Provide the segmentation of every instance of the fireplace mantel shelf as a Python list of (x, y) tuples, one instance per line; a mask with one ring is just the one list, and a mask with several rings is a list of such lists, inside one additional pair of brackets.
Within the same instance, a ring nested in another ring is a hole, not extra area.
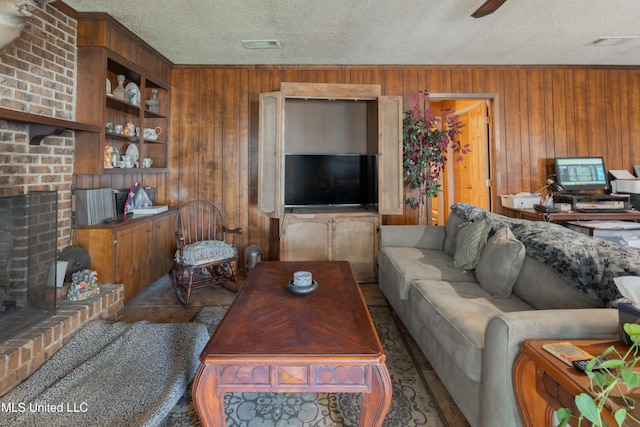
[(29, 145), (39, 145), (42, 139), (47, 136), (54, 135), (58, 135), (67, 130), (94, 132), (96, 133), (102, 130), (99, 126), (67, 120), (50, 117), (14, 110), (4, 108), (0, 108), (0, 120), (6, 120), (26, 123), (30, 124), (29, 131)]

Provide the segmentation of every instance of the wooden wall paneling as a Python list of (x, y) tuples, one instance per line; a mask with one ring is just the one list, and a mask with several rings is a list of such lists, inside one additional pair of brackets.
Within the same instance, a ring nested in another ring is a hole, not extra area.
[(180, 142), (174, 145), (178, 148), (177, 160), (174, 164), (178, 167), (179, 171), (177, 179), (177, 199), (180, 205), (199, 196), (198, 186), (199, 182), (199, 114), (200, 106), (198, 105), (199, 71), (192, 69), (186, 69), (178, 71), (176, 81), (173, 86), (180, 87), (180, 96), (179, 109), (171, 115), (179, 119), (178, 127)]
[(554, 141), (553, 148), (553, 155), (557, 157), (566, 156), (568, 151), (567, 144), (567, 134), (568, 132), (567, 119), (566, 70), (562, 69), (553, 69), (551, 72), (551, 87), (548, 95), (552, 113), (551, 115), (547, 114), (546, 121), (552, 125), (547, 127), (551, 130), (551, 135), (548, 131), (549, 138)]
[[(222, 205), (226, 205), (225, 195), (226, 195), (225, 187), (227, 184), (232, 185), (232, 182), (227, 183), (225, 178), (227, 173), (231, 174), (235, 173), (231, 168), (227, 168), (228, 159), (226, 159), (227, 152), (231, 147), (227, 142), (227, 133), (235, 130), (225, 119), (225, 115), (229, 108), (234, 109), (231, 100), (234, 95), (231, 91), (229, 84), (228, 70), (223, 69), (215, 71), (215, 90), (214, 95), (216, 100), (212, 126), (215, 126), (214, 147), (214, 169), (211, 177), (214, 187), (213, 197)], [(233, 179), (237, 179), (236, 175)]]
[(492, 106), (489, 110), (490, 121), (489, 130), (491, 167), (490, 174), (492, 182), (491, 189), (491, 201), (493, 209), (498, 210), (501, 205), (499, 196), (506, 193), (503, 188), (503, 171), (506, 171), (507, 157), (504, 151), (504, 138), (505, 130), (504, 123), (505, 111), (503, 99), (504, 90), (504, 77), (503, 70), (495, 69), (488, 69), (486, 72), (486, 92), (492, 94), (496, 94), (491, 102)]
[(633, 171), (632, 164), (629, 160), (631, 159), (631, 144), (630, 134), (631, 130), (628, 124), (630, 123), (630, 107), (628, 93), (625, 88), (628, 88), (630, 83), (629, 78), (630, 74), (629, 70), (618, 70), (619, 82), (619, 86), (620, 116), (619, 114), (621, 132), (620, 141), (621, 145), (620, 149), (621, 159), (620, 157), (621, 167)]
[(247, 185), (248, 191), (248, 218), (247, 220), (248, 228), (243, 230), (242, 243), (245, 245), (256, 244), (263, 248), (263, 253), (268, 247), (268, 236), (263, 235), (263, 219), (259, 212), (258, 203), (258, 189), (256, 184), (258, 181), (258, 132), (259, 110), (259, 95), (261, 92), (261, 73), (256, 70), (248, 70), (248, 76), (247, 95), (248, 121), (247, 125), (248, 155)]
[(516, 193), (524, 189), (522, 166), (523, 162), (521, 149), (520, 110), (519, 71), (514, 69), (504, 70), (504, 113), (505, 131), (502, 138), (504, 145), (505, 160), (501, 163), (500, 159), (496, 159), (502, 166), (503, 173), (501, 177), (505, 184), (502, 189), (502, 194), (511, 194)]
[(534, 191), (544, 185), (544, 178), (547, 173), (546, 133), (545, 118), (545, 90), (544, 79), (545, 75), (543, 70), (536, 69), (527, 71), (527, 105), (529, 122), (528, 129), (529, 150), (528, 154), (530, 169), (529, 168), (530, 189), (527, 191)]
[[(307, 81), (302, 79), (302, 71), (298, 69), (285, 69), (281, 71), (281, 82), (298, 82)], [(317, 71), (307, 70), (304, 73), (307, 78), (317, 78)], [(275, 91), (279, 90), (279, 86)]]
[[(232, 213), (247, 228), (244, 244), (257, 243), (263, 248), (265, 259), (277, 259), (277, 247), (271, 249), (269, 235), (278, 235), (277, 224), (257, 213), (256, 201), (255, 152), (257, 148), (257, 101), (259, 93), (279, 90), (281, 81), (381, 84), (384, 95), (401, 95), (405, 101), (421, 88), (440, 93), (481, 92), (495, 94), (492, 154), (495, 166), (492, 172), (495, 209), (499, 210), (499, 195), (534, 190), (543, 185), (549, 163), (555, 155), (605, 154), (608, 167), (627, 167), (640, 162), (640, 149), (634, 147), (640, 139), (640, 101), (636, 94), (640, 92), (640, 69), (606, 70), (571, 67), (475, 67), (462, 68), (399, 66), (365, 67), (300, 67), (296, 66), (232, 67), (212, 67), (215, 72), (213, 98), (216, 110), (213, 121), (215, 147), (232, 157), (222, 160), (221, 166), (213, 164), (220, 174), (202, 171), (213, 184), (198, 180), (192, 170), (193, 164), (184, 161), (188, 151), (195, 151), (191, 145), (198, 138), (189, 133), (192, 126), (202, 129), (205, 114), (197, 110), (203, 107), (205, 84), (190, 83), (188, 76), (208, 80), (203, 72), (194, 74), (185, 67), (174, 73), (174, 98), (179, 106), (172, 122), (172, 139), (177, 140), (178, 172), (169, 171), (167, 188), (172, 190), (176, 181), (185, 193), (198, 192), (200, 184), (223, 189), (225, 204), (230, 194), (226, 190), (233, 187), (237, 193)], [(396, 223), (415, 223), (417, 214), (408, 208), (405, 215), (384, 219)], [(193, 122), (194, 113), (202, 123)]]
[(345, 83), (345, 70), (341, 68), (340, 69), (332, 68), (323, 70), (318, 73), (318, 83)]
[(528, 78), (529, 70), (519, 70), (518, 82), (519, 86), (518, 90), (520, 95), (519, 97), (520, 127), (520, 144), (519, 149), (522, 162), (521, 165), (522, 182), (521, 191), (536, 191), (531, 182), (531, 164), (529, 130), (529, 99)]
[(576, 105), (574, 93), (575, 93), (574, 80), (575, 76), (573, 70), (567, 69), (565, 72), (565, 82), (564, 89), (566, 126), (566, 149), (563, 155), (565, 156), (569, 156), (576, 151), (576, 125), (575, 121), (576, 115)]
[(486, 69), (471, 69), (471, 88), (470, 93), (486, 93)]
[(465, 70), (460, 68), (456, 69), (451, 69), (451, 88), (450, 92), (457, 93), (464, 93), (466, 85), (465, 82)]
[(198, 151), (198, 177), (199, 183), (196, 197), (214, 202), (224, 209), (220, 184), (217, 180), (221, 175), (223, 156), (221, 141), (223, 134), (220, 118), (223, 105), (219, 97), (220, 89), (223, 84), (220, 70), (203, 69), (199, 71), (199, 84), (197, 93), (198, 99)]
[[(616, 70), (604, 70), (603, 104), (604, 110), (601, 120), (605, 120), (606, 128), (605, 136), (606, 140), (606, 154), (605, 167), (608, 169), (619, 169), (626, 168), (623, 163), (623, 151), (622, 138), (625, 136), (621, 121), (622, 112), (621, 107), (621, 92), (620, 94), (621, 79), (620, 72)], [(600, 123), (600, 129), (604, 127)], [(603, 151), (605, 148), (601, 145)]]
[(588, 148), (587, 119), (587, 99), (586, 92), (587, 88), (586, 81), (586, 71), (583, 69), (576, 69), (573, 73), (574, 107), (575, 139), (575, 150), (568, 155), (571, 156), (585, 156), (589, 154)]
[(553, 173), (553, 159), (555, 156), (554, 110), (553, 101), (553, 70), (544, 68), (543, 75), (544, 119), (543, 119), (545, 124), (544, 129), (544, 139), (541, 144), (546, 148), (544, 154), (546, 158), (544, 160), (545, 168), (544, 175), (540, 181), (540, 186), (536, 187), (537, 188), (546, 185), (546, 175)]
[(371, 84), (371, 74), (370, 69), (366, 68), (351, 68), (348, 73), (349, 79), (351, 84)]
[[(250, 104), (250, 96), (249, 91), (251, 87), (249, 74), (247, 70), (243, 70), (240, 77), (239, 92), (238, 118), (239, 158), (239, 173), (240, 177), (239, 188), (239, 194), (243, 196), (239, 198), (239, 220), (238, 224), (249, 224), (251, 219), (250, 210), (252, 205), (250, 198), (250, 185), (252, 174), (251, 166), (254, 166), (253, 175), (253, 179), (257, 180), (257, 163), (251, 163), (250, 126), (251, 111)], [(242, 250), (248, 245), (247, 235), (241, 240)]]
[(607, 125), (604, 104), (605, 106), (605, 89), (604, 70), (587, 70), (587, 85), (586, 98), (587, 106), (586, 110), (587, 114), (587, 132), (588, 150), (587, 154), (593, 156), (598, 156), (602, 155), (605, 159), (605, 167), (609, 167), (607, 160), (607, 151), (606, 147), (607, 141), (607, 132), (604, 131)]
[(630, 70), (628, 80), (629, 81), (627, 93), (628, 100), (629, 124), (629, 162), (628, 166), (635, 164), (640, 164), (640, 95), (640, 70)]
[(240, 224), (240, 199), (246, 197), (247, 189), (240, 186), (240, 175), (247, 172), (240, 169), (240, 138), (239, 125), (241, 121), (239, 105), (241, 86), (240, 72), (236, 70), (223, 70), (224, 94), (222, 101), (222, 118), (220, 122), (223, 130), (222, 149), (222, 158), (221, 179), (216, 173), (217, 182), (221, 183), (220, 188), (222, 195), (221, 203), (224, 208), (225, 220), (230, 224)]

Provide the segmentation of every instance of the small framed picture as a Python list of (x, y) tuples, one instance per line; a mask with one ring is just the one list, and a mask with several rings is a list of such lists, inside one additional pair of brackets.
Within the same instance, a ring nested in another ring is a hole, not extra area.
[(637, 176), (635, 177), (640, 177), (640, 165), (635, 165), (633, 166), (634, 172), (634, 174)]

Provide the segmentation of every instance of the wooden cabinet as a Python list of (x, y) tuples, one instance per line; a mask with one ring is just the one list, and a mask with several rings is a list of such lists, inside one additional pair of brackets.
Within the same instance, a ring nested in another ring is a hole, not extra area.
[[(259, 119), (258, 203), (262, 213), (281, 222), (279, 242), (281, 260), (349, 260), (360, 282), (376, 281), (379, 215), (403, 214), (402, 147), (402, 98), (397, 96), (381, 96), (380, 85), (281, 83), (281, 91), (260, 94)], [(377, 212), (356, 209), (342, 208), (295, 209), (285, 206), (285, 156), (289, 154), (346, 154), (377, 155), (378, 197)]]
[(174, 215), (165, 215), (154, 218), (152, 222), (152, 251), (151, 270), (152, 274), (151, 281), (154, 282), (163, 276), (166, 272), (170, 271), (173, 267), (176, 248), (176, 243), (174, 233)]
[(108, 224), (103, 224), (79, 227), (76, 243), (81, 245), (88, 251), (91, 258), (91, 268), (98, 272), (98, 282), (102, 284), (123, 283), (125, 304), (133, 298), (150, 284), (171, 270), (176, 246), (173, 231), (173, 222), (177, 209), (172, 207), (167, 212), (146, 216), (121, 218)]
[[(146, 168), (144, 172), (167, 172), (169, 165), (169, 116), (171, 88), (169, 84), (106, 48), (89, 46), (78, 48), (78, 79), (76, 120), (98, 126), (103, 130), (99, 133), (79, 132), (76, 136), (74, 167), (74, 174), (101, 174), (138, 172), (142, 167), (142, 158), (151, 158), (153, 162), (151, 168)], [(133, 153), (138, 155), (137, 163), (131, 168), (113, 167), (110, 163), (107, 152), (112, 146), (120, 155)], [(124, 86), (130, 89), (139, 88), (139, 101), (122, 100), (108, 94), (109, 86), (112, 95), (116, 88), (118, 75), (125, 76)], [(124, 126), (128, 121), (141, 131), (127, 134), (106, 130), (107, 123)], [(154, 129), (161, 128), (157, 137), (145, 138), (144, 128)], [(152, 99), (155, 93), (159, 104), (152, 109), (145, 101)]]
[(317, 209), (296, 209), (292, 212), (284, 214), (280, 245), (280, 260), (287, 261), (306, 261), (345, 260), (351, 263), (359, 282), (373, 282), (377, 280), (377, 262), (379, 213), (353, 208), (333, 208)]
[[(282, 218), (285, 212), (284, 166), (285, 154), (378, 154), (378, 210), (381, 215), (403, 214), (402, 149), (402, 98), (397, 96), (380, 96), (380, 85), (282, 83), (280, 92), (261, 93), (259, 112), (259, 164), (258, 201), (261, 212), (273, 218)], [(363, 112), (353, 114), (354, 120), (348, 113), (359, 109)], [(298, 110), (308, 110), (306, 115)]]

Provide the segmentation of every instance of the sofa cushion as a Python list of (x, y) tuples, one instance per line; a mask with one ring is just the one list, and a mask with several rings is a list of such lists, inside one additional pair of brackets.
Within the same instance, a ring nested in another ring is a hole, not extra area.
[(452, 256), (455, 254), (456, 246), (456, 241), (457, 235), (461, 225), (465, 222), (461, 217), (452, 212), (449, 215), (445, 224), (445, 231), (444, 250), (448, 255)]
[(491, 229), (490, 224), (485, 215), (472, 222), (468, 222), (461, 225), (456, 238), (456, 248), (450, 266), (454, 268), (463, 269), (475, 269), (487, 240), (488, 235)]
[(549, 267), (543, 263), (529, 256), (526, 256), (519, 276), (512, 290), (513, 294), (525, 301), (537, 309), (562, 309), (602, 307), (604, 305), (600, 301), (583, 293), (577, 289)]
[(407, 247), (385, 247), (380, 249), (378, 259), (379, 270), (384, 271), (390, 282), (396, 284), (401, 299), (407, 299), (411, 281), (417, 279), (426, 279), (456, 281), (467, 281), (476, 282), (474, 271), (463, 271), (451, 269), (448, 264), (452, 257), (442, 251)]
[(524, 245), (515, 237), (509, 227), (505, 226), (495, 232), (488, 240), (478, 262), (475, 273), (479, 283), (488, 293), (497, 298), (506, 298), (511, 295), (512, 289), (520, 273), (526, 252)]
[(179, 248), (176, 252), (175, 257), (175, 262), (183, 262), (190, 265), (200, 265), (235, 257), (236, 255), (236, 251), (234, 247), (224, 242), (216, 240), (204, 240), (185, 245), (183, 249), (183, 260), (180, 259), (180, 253)]
[(423, 325), (427, 325), (438, 341), (430, 344), (439, 347), (453, 363), (452, 369), (460, 369), (470, 379), (478, 382), (482, 381), (482, 357), (484, 345), (484, 334), (487, 320), (494, 315), (509, 312), (532, 310), (531, 306), (513, 295), (507, 298), (494, 298), (477, 283), (471, 282), (451, 282), (432, 280), (417, 280), (412, 283), (409, 293), (410, 309)]

